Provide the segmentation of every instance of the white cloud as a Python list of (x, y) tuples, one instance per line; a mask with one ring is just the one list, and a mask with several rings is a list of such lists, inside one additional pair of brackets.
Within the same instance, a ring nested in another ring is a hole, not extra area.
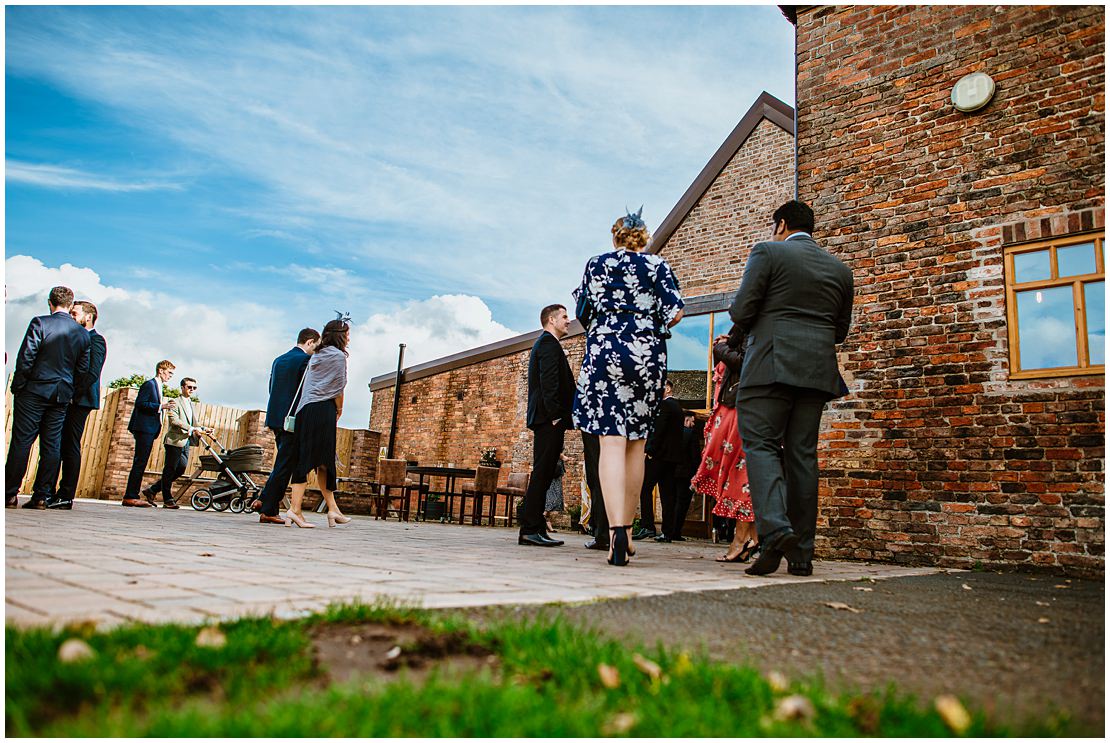
[[(5, 347), (9, 374), (29, 320), (47, 311), (45, 299), (51, 286), (65, 285), (97, 305), (99, 317), (97, 328), (109, 345), (102, 382), (137, 372), (151, 374), (157, 361), (166, 357), (177, 365), (177, 378), (187, 374), (198, 380), (202, 400), (242, 408), (263, 408), (266, 403), (270, 360), (290, 348), (302, 324), (288, 322), (276, 309), (233, 298), (218, 306), (183, 300), (168, 294), (105, 285), (94, 269), (67, 264), (51, 268), (31, 256), (17, 255), (5, 260), (7, 298), (5, 318)], [(353, 317), (346, 403), (341, 425), (351, 427), (367, 426), (370, 406), (369, 379), (395, 368), (397, 343), (407, 342), (406, 364), (419, 363), (514, 335), (514, 331), (494, 321), (490, 309), (476, 296), (444, 295), (407, 303), (393, 311)]]
[(126, 192), (160, 190), (181, 190), (180, 184), (160, 181), (139, 181), (129, 182), (67, 167), (7, 160), (5, 176), (8, 181), (48, 188)]

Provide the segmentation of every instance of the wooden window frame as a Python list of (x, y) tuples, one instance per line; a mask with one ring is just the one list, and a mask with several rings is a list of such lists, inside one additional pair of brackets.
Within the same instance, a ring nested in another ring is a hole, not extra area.
[[(1051, 239), (1004, 247), (1004, 272), (1007, 327), (1009, 346), (1009, 376), (1010, 380), (1038, 379), (1087, 375), (1101, 375), (1105, 373), (1105, 365), (1090, 365), (1087, 343), (1087, 325), (1084, 284), (1105, 280), (1105, 267), (1103, 250), (1104, 231), (1069, 235)], [(1023, 370), (1020, 363), (1020, 346), (1016, 294), (1020, 291), (1072, 286), (1073, 306), (1078, 366)], [(1058, 277), (1057, 249), (1087, 242), (1094, 242), (1097, 272), (1062, 278)], [(1050, 279), (1016, 283), (1014, 256), (1025, 253), (1041, 251), (1049, 250)]]

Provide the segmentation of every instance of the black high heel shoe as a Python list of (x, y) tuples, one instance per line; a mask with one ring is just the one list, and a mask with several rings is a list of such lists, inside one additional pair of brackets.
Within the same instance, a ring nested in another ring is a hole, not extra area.
[(628, 549), (628, 536), (624, 526), (619, 526), (615, 527), (611, 527), (611, 538), (612, 554), (607, 559), (608, 564), (618, 566), (625, 566), (629, 564)]

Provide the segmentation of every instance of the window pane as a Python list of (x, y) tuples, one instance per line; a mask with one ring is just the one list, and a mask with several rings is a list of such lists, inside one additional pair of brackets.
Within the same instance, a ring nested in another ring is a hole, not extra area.
[(686, 317), (671, 329), (672, 337), (667, 342), (668, 377), (672, 379), (676, 386), (674, 394), (686, 408), (703, 409), (707, 407), (706, 387), (709, 376), (709, 354), (710, 314)]
[(1033, 252), (1017, 253), (1013, 256), (1015, 272), (1015, 283), (1023, 283), (1031, 281), (1047, 280), (1051, 278), (1051, 270), (1049, 250), (1042, 250)]
[(1017, 292), (1017, 308), (1021, 370), (1027, 370), (1077, 366), (1077, 351), (1072, 286)]
[(1095, 256), (1094, 242), (1077, 245), (1057, 248), (1057, 264), (1059, 277), (1075, 276), (1097, 272)]
[(1089, 361), (1091, 365), (1104, 365), (1105, 327), (1105, 313), (1104, 282), (1100, 281), (1084, 284)]

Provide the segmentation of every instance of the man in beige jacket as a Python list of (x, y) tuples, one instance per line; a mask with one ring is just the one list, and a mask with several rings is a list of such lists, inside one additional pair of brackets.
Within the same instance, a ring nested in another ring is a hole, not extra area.
[(155, 495), (161, 491), (163, 499), (163, 508), (169, 509), (179, 508), (172, 496), (171, 489), (174, 481), (185, 472), (189, 454), (189, 446), (195, 436), (201, 432), (211, 434), (213, 429), (197, 425), (191, 398), (198, 388), (196, 380), (190, 377), (184, 377), (181, 381), (181, 391), (169, 413), (167, 430), (163, 438), (165, 453), (163, 470), (161, 479), (142, 493), (153, 504)]

